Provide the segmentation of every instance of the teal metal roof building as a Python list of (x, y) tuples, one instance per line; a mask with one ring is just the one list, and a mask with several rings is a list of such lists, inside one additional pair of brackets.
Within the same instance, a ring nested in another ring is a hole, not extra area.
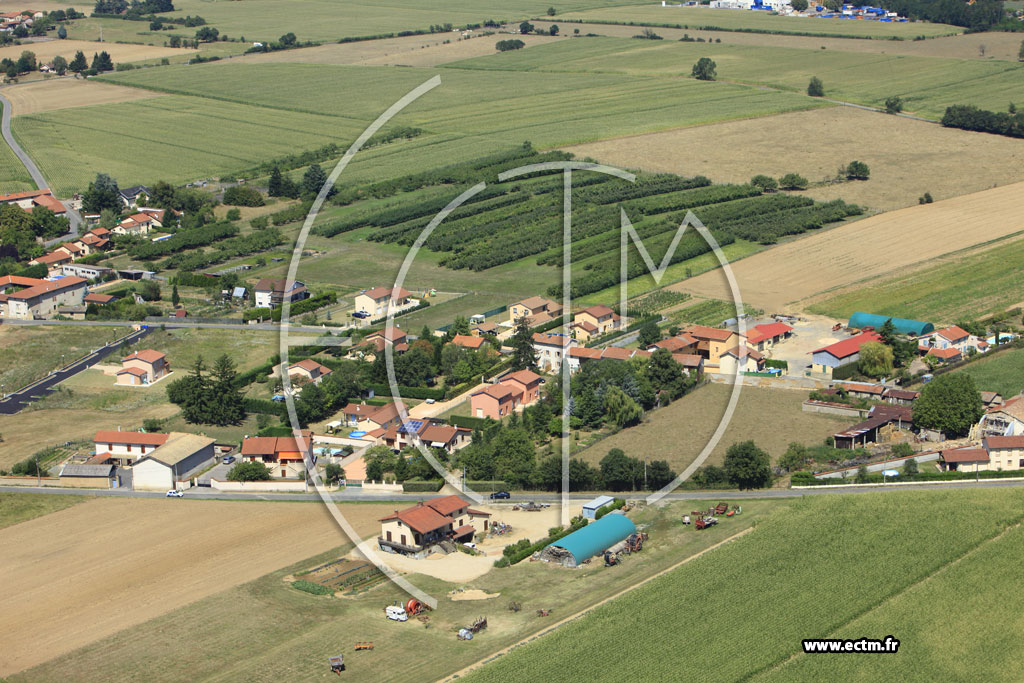
[(570, 556), (558, 558), (567, 566), (574, 567), (636, 533), (636, 528), (633, 522), (624, 515), (611, 513), (564, 537), (546, 547), (545, 552), (551, 547), (567, 550)]
[(872, 325), (878, 331), (890, 318), (898, 333), (919, 336), (933, 332), (935, 327), (932, 323), (861, 312), (856, 312), (849, 318), (849, 327), (861, 329)]

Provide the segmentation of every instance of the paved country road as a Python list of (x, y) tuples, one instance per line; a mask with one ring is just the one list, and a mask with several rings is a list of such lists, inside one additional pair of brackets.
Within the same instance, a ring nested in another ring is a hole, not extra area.
[[(967, 480), (962, 482), (945, 482), (941, 484), (909, 485), (877, 485), (858, 488), (823, 487), (812, 489), (770, 489), (751, 491), (686, 491), (669, 494), (665, 500), (725, 500), (795, 498), (807, 495), (832, 495), (855, 494), (884, 491), (989, 488), (1015, 487), (1024, 486), (1024, 481), (1010, 481), (992, 480), (977, 482)], [(256, 500), (290, 502), (317, 502), (321, 498), (314, 492), (299, 494), (251, 493), (218, 492), (203, 489), (191, 489), (185, 492), (184, 499), (223, 500)], [(0, 486), (0, 492), (27, 492), (58, 495), (75, 495), (156, 498), (164, 498), (166, 493), (117, 489), (80, 489), (48, 487)], [(406, 503), (433, 498), (439, 494), (411, 494), (371, 493), (352, 488), (331, 494), (331, 499), (336, 502), (393, 502)], [(561, 499), (558, 494), (514, 493), (511, 500), (495, 503), (501, 506), (508, 506), (527, 501), (533, 501), (557, 504)], [(576, 501), (588, 501), (600, 493), (571, 493), (569, 499)], [(639, 492), (621, 493), (615, 495), (630, 498), (642, 498), (646, 495)]]
[(153, 330), (151, 328), (144, 328), (108, 344), (56, 372), (5, 396), (0, 399), (0, 415), (12, 415), (17, 413), (30, 403), (45, 397), (52, 388), (61, 382), (98, 363), (120, 347), (124, 343), (131, 344), (141, 339)]
[(3, 105), (2, 123), (0, 121), (0, 130), (5, 141), (14, 153), (24, 165), (38, 189), (43, 189), (49, 187), (38, 168), (34, 162), (20, 146), (14, 138), (11, 132), (10, 123), (12, 115), (12, 107), (11, 103), (4, 95), (0, 94), (0, 101)]
[[(107, 321), (87, 320), (83, 321), (46, 319), (40, 320), (21, 320), (11, 319), (5, 320), (2, 324), (11, 325), (28, 325), (85, 326), (104, 326), (121, 327), (134, 324), (145, 324), (151, 328), (162, 327), (167, 329), (186, 328), (201, 328), (266, 331), (281, 331), (282, 325), (275, 323), (266, 323), (250, 324), (240, 321), (236, 324), (217, 323), (183, 322), (168, 318), (166, 322), (149, 321), (144, 323), (137, 323), (130, 321)], [(333, 333), (334, 328), (329, 328), (313, 326), (289, 325), (289, 332), (302, 332), (320, 335)]]

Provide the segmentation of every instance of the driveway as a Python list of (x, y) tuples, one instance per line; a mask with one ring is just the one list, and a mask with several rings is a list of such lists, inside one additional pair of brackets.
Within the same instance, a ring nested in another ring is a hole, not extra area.
[(9, 394), (4, 398), (0, 398), (0, 414), (11, 415), (18, 413), (27, 405), (46, 396), (51, 389), (61, 382), (97, 364), (120, 347), (122, 343), (132, 344), (147, 335), (154, 328), (145, 328), (114, 341), (65, 367), (19, 390)]

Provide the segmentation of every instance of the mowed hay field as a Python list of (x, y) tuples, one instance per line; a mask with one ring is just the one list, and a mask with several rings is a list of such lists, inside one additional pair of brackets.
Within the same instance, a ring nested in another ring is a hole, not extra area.
[[(248, 55), (236, 59), (240, 62), (293, 62), (314, 64), (355, 65), (399, 65), (421, 67), (429, 67), (496, 52), (495, 44), (502, 36), (493, 35), (454, 40), (446, 34), (432, 34), (345, 43), (333, 43), (300, 49)], [(560, 37), (532, 35), (517, 36), (527, 47), (564, 39)]]
[[(810, 496), (778, 509), (747, 534), (483, 666), (463, 679), (473, 683), (561, 680), (569, 669), (578, 680), (606, 682), (628, 680), (777, 681), (870, 680), (962, 680), (1019, 681), (1022, 676), (1021, 615), (1014, 594), (1014, 562), (1024, 547), (1021, 506), (1024, 494), (1019, 488)], [(902, 642), (897, 654), (803, 655), (801, 641), (806, 638), (884, 638), (889, 634)], [(959, 647), (950, 647), (950, 630), (956, 624), (971, 624), (971, 636)]]
[(871, 179), (813, 188), (804, 194), (824, 201), (839, 199), (884, 212), (918, 204), (918, 198), (928, 191), (936, 201), (1024, 180), (1024, 140), (946, 128), (917, 120), (874, 113), (850, 107), (832, 108), (784, 114), (765, 119), (743, 120), (595, 142), (564, 148), (580, 157), (591, 157), (610, 165), (691, 176), (703, 174), (718, 182), (744, 183), (759, 173), (777, 178), (794, 171), (814, 182), (835, 176), (838, 168), (856, 159), (869, 164)]
[[(0, 530), (0, 543), (6, 550), (0, 558), (0, 571), (11, 589), (0, 598), (0, 677), (9, 675), (234, 586), (348, 542), (324, 506), (314, 503), (285, 503), (151, 499), (100, 498)], [(394, 504), (344, 506), (343, 513), (362, 535), (374, 532), (378, 519), (392, 511)]]
[(43, 377), (60, 366), (63, 355), (65, 364), (85, 355), (104, 345), (129, 333), (130, 326), (117, 327), (101, 326), (21, 326), (0, 324), (0, 381), (8, 393)]
[(817, 76), (824, 82), (825, 97), (883, 108), (886, 98), (896, 94), (904, 98), (904, 111), (938, 120), (949, 105), (969, 103), (992, 110), (1005, 110), (1009, 101), (1024, 99), (1024, 65), (1017, 62), (956, 59), (784, 48), (780, 47), (623, 39), (598, 37), (553, 43), (530, 50), (471, 59), (450, 66), (464, 68), (519, 70), (578, 71), (689, 78), (693, 64), (706, 56), (716, 63), (716, 80), (770, 86), (804, 95), (810, 78)]
[(35, 52), (38, 62), (49, 62), (57, 55), (63, 56), (70, 62), (77, 51), (82, 51), (90, 61), (95, 53), (106, 51), (115, 63), (126, 63), (179, 55), (196, 51), (158, 46), (66, 39), (30, 43), (0, 48), (0, 58), (18, 59), (24, 50)]
[[(731, 264), (744, 301), (767, 311), (774, 312), (818, 294), (888, 275), (915, 264), (1024, 231), (1024, 182), (924, 205), (919, 205), (874, 216), (776, 246)], [(710, 298), (727, 298), (729, 291), (721, 271), (716, 270), (673, 285), (668, 288)]]
[(12, 112), (15, 116), (40, 113), (73, 107), (113, 104), (161, 96), (161, 93), (97, 82), (72, 79), (59, 79), (22, 84), (4, 89), (4, 94), (11, 102)]
[[(989, 32), (938, 37), (922, 41), (908, 40), (882, 40), (867, 38), (846, 38), (718, 31), (657, 27), (654, 31), (666, 41), (677, 41), (686, 35), (695, 40), (702, 37), (707, 43), (719, 41), (723, 44), (805, 49), (819, 51), (823, 48), (844, 52), (966, 59), (1016, 61), (1020, 45), (1019, 35), (1012, 33)], [(577, 27), (581, 33), (624, 38), (631, 38), (643, 29), (637, 26), (614, 24), (562, 22), (550, 21), (532, 21), (538, 30), (547, 31), (551, 24), (559, 25), (560, 35), (570, 35)], [(985, 46), (984, 55), (978, 48)]]
[[(732, 390), (732, 385), (711, 383), (663, 408), (652, 412), (643, 424), (620, 431), (576, 455), (596, 465), (612, 448), (620, 448), (628, 455), (650, 460), (667, 460), (671, 468), (680, 473), (696, 458), (709, 441), (724, 415)], [(721, 465), (726, 451), (733, 443), (753, 440), (775, 460), (784, 453), (789, 443), (795, 441), (807, 444), (821, 443), (826, 437), (849, 425), (850, 419), (801, 411), (801, 404), (807, 397), (806, 390), (774, 389), (743, 386), (735, 413), (724, 435), (705, 463)]]
[(823, 297), (806, 307), (809, 311), (843, 319), (858, 311), (868, 311), (884, 315), (950, 323), (960, 320), (980, 318), (991, 312), (1002, 312), (1011, 308), (1024, 306), (1024, 270), (1019, 266), (1024, 260), (1024, 239), (1011, 238), (1001, 243), (933, 259), (926, 264), (882, 280), (872, 280)]
[(584, 21), (604, 21), (622, 23), (634, 23), (638, 25), (677, 24), (695, 28), (710, 26), (728, 30), (756, 29), (786, 33), (811, 33), (888, 39), (893, 37), (910, 40), (919, 35), (930, 37), (962, 33), (965, 29), (955, 26), (922, 22), (892, 23), (858, 20), (837, 20), (776, 16), (763, 12), (724, 10), (694, 7), (663, 7), (652, 4), (609, 7), (579, 12), (573, 12), (562, 9), (556, 19), (578, 19)]

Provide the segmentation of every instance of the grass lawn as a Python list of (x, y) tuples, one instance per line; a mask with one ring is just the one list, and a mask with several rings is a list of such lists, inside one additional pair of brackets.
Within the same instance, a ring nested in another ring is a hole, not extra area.
[[(621, 448), (628, 456), (651, 460), (666, 460), (674, 471), (680, 472), (694, 460), (710, 439), (725, 412), (732, 386), (712, 383), (704, 386), (664, 408), (652, 411), (641, 425), (625, 429), (580, 452), (578, 456), (596, 465), (613, 448)], [(784, 453), (789, 443), (795, 441), (807, 444), (822, 443), (825, 438), (850, 424), (849, 418), (801, 412), (801, 404), (807, 397), (807, 391), (743, 387), (735, 413), (723, 437), (706, 462), (721, 466), (726, 450), (734, 443), (752, 440), (776, 459)]]
[(975, 361), (953, 371), (966, 374), (972, 377), (978, 390), (999, 392), (1005, 399), (1016, 395), (1024, 391), (1024, 349), (1010, 349), (979, 360)]
[[(788, 501), (743, 501), (744, 515), (727, 521), (703, 534), (681, 526), (676, 520), (696, 504), (683, 501), (661, 509), (648, 508), (631, 514), (636, 522), (649, 525), (650, 540), (641, 553), (626, 558), (622, 567), (607, 569), (598, 561), (574, 571), (528, 562), (489, 573), (470, 582), (451, 583), (414, 574), (408, 579), (440, 599), (438, 609), (431, 613), (429, 630), (413, 619), (403, 624), (385, 620), (381, 608), (404, 597), (389, 583), (352, 598), (316, 597), (291, 588), (283, 578), (342, 556), (348, 548), (340, 548), (295, 564), (99, 641), (73, 653), (78, 680), (114, 680), (132, 677), (145, 670), (157, 681), (180, 679), (181, 641), (192, 642), (188, 676), (198, 679), (217, 677), (263, 681), (315, 679), (327, 675), (327, 654), (344, 653), (349, 674), (363, 680), (396, 681), (436, 680), (550, 624), (552, 619), (567, 616), (631, 585), (637, 579), (670, 566), (766, 518), (775, 509), (789, 505)], [(51, 680), (67, 660), (63, 657), (11, 677), (11, 681)], [(443, 596), (457, 585), (501, 594), (491, 601), (452, 601)], [(489, 628), (469, 643), (456, 642), (454, 630), (482, 615), (488, 616)], [(352, 653), (354, 641), (374, 641), (374, 651)], [(522, 603), (522, 611), (514, 613), (505, 609), (511, 599)], [(536, 617), (538, 607), (553, 610), (550, 620)]]
[(0, 329), (0, 381), (8, 394), (60, 367), (62, 356), (65, 364), (85, 355), (107, 343), (123, 336), (130, 331), (130, 327), (46, 326), (29, 326), (3, 325)]
[(209, 368), (221, 354), (227, 353), (236, 364), (236, 369), (241, 372), (262, 364), (279, 351), (279, 337), (276, 331), (235, 330), (207, 328), (189, 328), (185, 329), (155, 330), (132, 348), (152, 348), (166, 354), (175, 374), (174, 379), (185, 375), (191, 370), (196, 358), (201, 356)]
[[(777, 510), (747, 535), (658, 578), (539, 639), (518, 648), (464, 678), (472, 682), (556, 680), (569, 667), (579, 679), (600, 681), (641, 680), (934, 680), (982, 675), (991, 680), (1015, 681), (1022, 675), (1019, 644), (1013, 634), (1020, 619), (1012, 594), (1012, 560), (1022, 549), (1021, 510), (1024, 494), (1018, 490), (980, 491), (961, 490), (806, 497)], [(903, 642), (897, 655), (802, 655), (802, 638), (884, 638), (891, 634)], [(942, 629), (952, 615), (978, 624), (977, 633), (965, 647), (951, 650)], [(807, 594), (825, 582), (829, 590)], [(665, 653), (682, 651), (687, 655), (670, 657)]]
[(88, 496), (73, 495), (56, 495), (32, 493), (16, 493), (0, 492), (0, 529), (25, 521), (67, 508), (84, 501), (89, 500)]
[(688, 77), (694, 63), (702, 57), (709, 57), (716, 63), (717, 80), (766, 85), (804, 94), (811, 77), (816, 76), (824, 82), (827, 97), (879, 107), (892, 95), (904, 97), (906, 111), (939, 120), (948, 105), (969, 103), (987, 109), (1004, 111), (1008, 101), (1024, 100), (1024, 65), (1015, 62), (909, 56), (747, 45), (686, 43), (675, 41), (640, 41), (622, 38), (590, 38), (535, 46), (528, 50), (497, 54), (451, 63), (448, 67), (534, 71), (581, 71), (651, 76)]
[(1020, 305), (1023, 299), (1024, 275), (1018, 265), (1024, 257), (1024, 239), (1018, 239), (979, 253), (954, 254), (931, 263), (927, 269), (914, 271), (879, 282), (875, 281), (852, 287), (808, 306), (809, 311), (842, 319), (857, 311), (932, 321), (937, 325), (954, 322), (966, 318), (979, 318), (989, 313)]
[[(7, 145), (3, 143), (0, 147), (0, 193), (11, 193), (35, 189), (30, 177), (24, 166)], [(0, 113), (2, 113), (4, 104), (0, 102)]]
[(822, 19), (776, 16), (763, 12), (724, 10), (693, 7), (661, 7), (654, 4), (602, 8), (579, 12), (561, 10), (557, 18), (643, 25), (656, 25), (661, 24), (691, 28), (716, 27), (726, 31), (751, 30), (782, 33), (809, 33), (851, 37), (912, 39), (918, 36), (931, 37), (963, 33), (965, 29), (955, 26), (922, 22), (890, 23), (861, 20)]

